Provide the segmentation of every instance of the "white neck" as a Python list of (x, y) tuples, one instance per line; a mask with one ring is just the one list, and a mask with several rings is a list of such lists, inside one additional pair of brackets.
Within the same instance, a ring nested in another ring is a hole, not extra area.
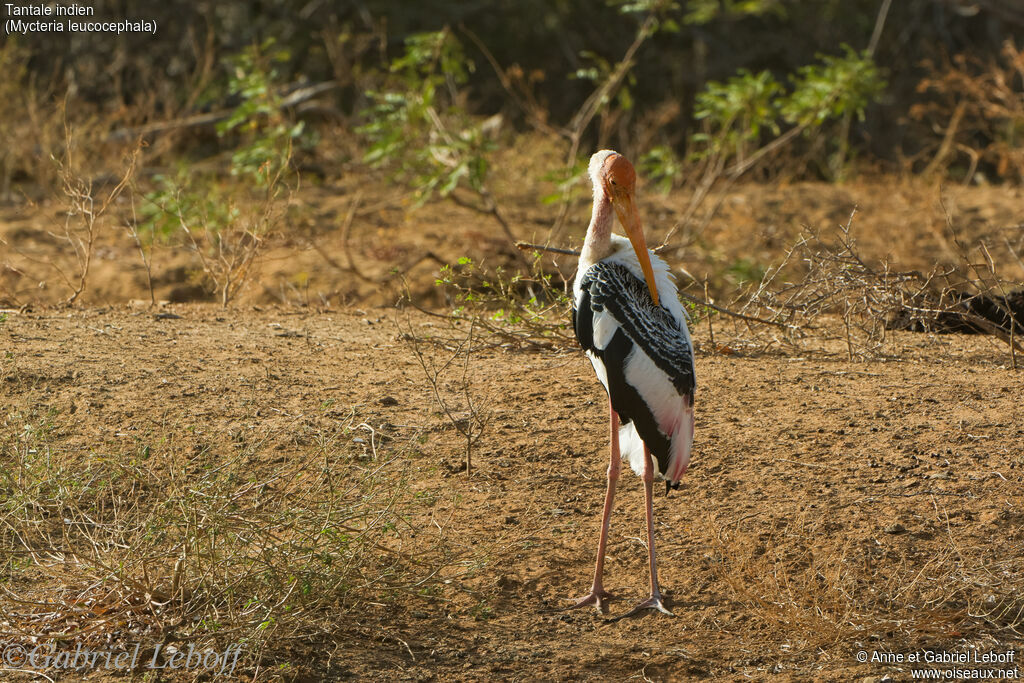
[(600, 185), (595, 185), (594, 200), (591, 219), (582, 249), (578, 267), (578, 272), (582, 273), (593, 264), (605, 258), (612, 252), (611, 231), (614, 224), (614, 212), (611, 204)]

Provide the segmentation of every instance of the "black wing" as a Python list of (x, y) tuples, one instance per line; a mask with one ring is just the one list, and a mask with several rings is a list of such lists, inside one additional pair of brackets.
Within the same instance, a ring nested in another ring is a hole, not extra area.
[(574, 303), (572, 310), (572, 322), (575, 335), (581, 347), (586, 351), (594, 351), (595, 349), (593, 342), (593, 310), (591, 306), (591, 296), (589, 290), (584, 288), (582, 292), (579, 304), (579, 311)]
[[(599, 262), (587, 270), (582, 281), (581, 312), (574, 311), (574, 327), (580, 343), (586, 348), (593, 347), (593, 312), (606, 311), (614, 317), (627, 337), (643, 351), (669, 377), (680, 394), (693, 395), (695, 386), (692, 348), (678, 321), (665, 308), (655, 304), (644, 281), (638, 278), (625, 266), (613, 263)], [(590, 311), (585, 308), (584, 304), (589, 304)]]

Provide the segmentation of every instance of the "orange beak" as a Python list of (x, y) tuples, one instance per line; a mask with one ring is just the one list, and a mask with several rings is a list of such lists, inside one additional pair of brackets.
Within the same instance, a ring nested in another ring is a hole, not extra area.
[(608, 194), (611, 199), (613, 207), (635, 251), (651, 295), (655, 305), (659, 305), (659, 298), (649, 252), (647, 248), (639, 215), (631, 191), (613, 186)]

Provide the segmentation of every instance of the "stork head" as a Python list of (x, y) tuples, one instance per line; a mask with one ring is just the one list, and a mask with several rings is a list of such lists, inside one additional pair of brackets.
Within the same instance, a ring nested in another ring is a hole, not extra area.
[(654, 303), (659, 305), (659, 298), (652, 266), (635, 200), (636, 174), (633, 165), (622, 155), (610, 150), (601, 150), (592, 156), (589, 165), (589, 174), (594, 187), (595, 199), (603, 199), (610, 202), (635, 251)]

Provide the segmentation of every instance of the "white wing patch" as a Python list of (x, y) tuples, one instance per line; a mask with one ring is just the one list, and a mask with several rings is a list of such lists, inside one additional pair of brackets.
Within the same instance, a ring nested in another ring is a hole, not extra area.
[(625, 380), (635, 388), (654, 416), (660, 430), (663, 434), (671, 435), (676, 432), (683, 413), (684, 401), (667, 374), (656, 366), (651, 359), (635, 345), (625, 364)]
[[(635, 427), (635, 423), (631, 422), (628, 424), (620, 426), (619, 432), (620, 452), (622, 460), (629, 462), (631, 468), (638, 475), (643, 476), (644, 444)], [(660, 474), (657, 459), (652, 457), (651, 461), (657, 477)]]
[(596, 375), (601, 383), (605, 388), (606, 392), (608, 391), (608, 386), (607, 371), (603, 362), (596, 354), (588, 350), (586, 354), (590, 360), (594, 369)]
[(596, 348), (602, 350), (606, 349), (620, 326), (618, 322), (607, 310), (593, 312), (593, 343)]

